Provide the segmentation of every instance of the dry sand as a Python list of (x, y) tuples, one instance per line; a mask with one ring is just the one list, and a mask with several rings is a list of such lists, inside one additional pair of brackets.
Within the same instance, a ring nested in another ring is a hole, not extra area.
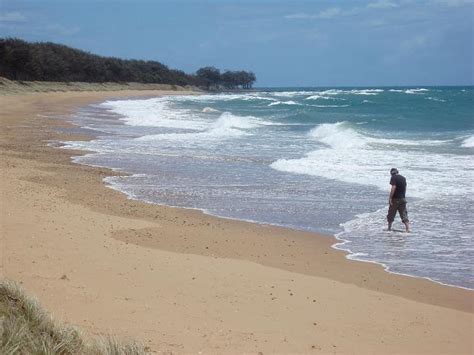
[(343, 252), (332, 249), (333, 237), (211, 217), (196, 211), (157, 206), (129, 200), (122, 194), (105, 187), (101, 179), (116, 172), (72, 164), (69, 157), (82, 153), (45, 146), (49, 140), (86, 139), (60, 130), (71, 125), (66, 120), (44, 117), (50, 115), (67, 115), (83, 105), (115, 97), (158, 95), (166, 92), (123, 91), (119, 92), (80, 92), (9, 95), (0, 97), (1, 194), (0, 199), (0, 276), (20, 282), (30, 295), (35, 295), (54, 316), (94, 334), (114, 334), (122, 338), (139, 340), (157, 353), (260, 353), (448, 353), (473, 353), (473, 291), (439, 285), (426, 280), (389, 274), (378, 265), (347, 260)]

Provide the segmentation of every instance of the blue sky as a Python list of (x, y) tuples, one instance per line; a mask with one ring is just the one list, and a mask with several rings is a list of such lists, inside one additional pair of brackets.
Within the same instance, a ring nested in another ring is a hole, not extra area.
[(210, 0), (206, 1), (188, 0), (163, 1), (141, 0), (130, 1), (106, 0), (0, 0), (0, 37), (16, 37), (32, 41), (54, 41), (102, 55), (129, 58), (158, 60), (167, 65), (191, 73), (203, 66), (212, 65), (222, 69), (242, 69), (255, 71), (258, 79), (257, 86), (369, 86), (392, 85), (473, 85), (474, 19), (474, 0), (392, 0), (340, 1), (260, 0), (246, 1)]

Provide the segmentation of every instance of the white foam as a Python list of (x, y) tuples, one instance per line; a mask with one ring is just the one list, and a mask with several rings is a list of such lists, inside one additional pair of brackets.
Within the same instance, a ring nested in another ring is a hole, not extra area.
[(347, 105), (347, 104), (345, 105), (307, 105), (309, 106), (321, 108), (333, 108), (344, 107), (348, 107), (351, 105)]
[(410, 94), (419, 94), (430, 91), (429, 89), (423, 88), (415, 88), (411, 89), (391, 89), (388, 91), (393, 92)]
[(311, 130), (309, 134), (311, 137), (315, 138), (319, 141), (334, 148), (345, 148), (362, 147), (367, 143), (362, 136), (348, 126), (347, 122), (339, 122), (332, 124), (322, 124)]
[[(370, 136), (362, 131), (357, 131), (347, 120), (342, 122), (328, 123), (319, 125), (310, 131), (309, 135), (321, 142), (333, 147), (341, 148), (342, 147), (362, 147), (370, 144), (372, 147), (397, 146), (395, 145), (406, 146), (438, 146), (449, 142), (450, 141), (438, 140), (406, 140), (390, 138), (385, 138)], [(356, 123), (356, 125), (360, 125), (362, 123)]]
[(271, 95), (277, 97), (285, 97), (289, 98), (297, 96), (310, 95), (314, 94), (316, 92), (314, 91), (288, 91), (286, 92), (267, 92)]
[(207, 126), (205, 121), (200, 117), (194, 114), (189, 110), (173, 108), (169, 107), (170, 103), (167, 97), (162, 97), (153, 99), (139, 100), (128, 100), (106, 101), (101, 106), (105, 107), (112, 112), (121, 115), (126, 124), (134, 126), (145, 126), (186, 129), (202, 129)]
[[(316, 100), (320, 99), (327, 100), (337, 100), (339, 99), (330, 96), (326, 96), (315, 94), (317, 95), (312, 95), (304, 99), (307, 100)], [(344, 99), (340, 99), (338, 100), (343, 100)]]
[[(425, 154), (418, 152), (405, 153), (388, 150), (380, 150), (352, 147), (348, 144), (342, 149), (333, 149), (329, 148), (317, 150), (309, 153), (303, 158), (297, 159), (280, 159), (271, 164), (272, 168), (282, 171), (317, 176), (349, 183), (374, 186), (383, 191), (388, 191), (388, 184), (389, 178), (387, 169), (392, 166), (398, 166), (402, 173), (408, 179), (408, 197), (423, 197), (449, 195), (460, 195), (474, 192), (472, 185), (472, 171), (466, 170), (465, 166), (471, 161), (463, 156), (450, 156), (434, 155), (429, 157)], [(443, 167), (449, 160), (449, 166)]]
[(269, 104), (268, 106), (283, 105), (301, 105), (301, 104), (291, 100), (287, 101), (276, 101)]
[(171, 100), (177, 102), (185, 101), (202, 102), (228, 101), (241, 100), (251, 96), (252, 95), (246, 94), (238, 94), (223, 93), (219, 94), (215, 94), (193, 95), (183, 95), (166, 97), (167, 100)]
[(332, 124), (322, 124), (312, 130), (309, 135), (328, 147), (310, 152), (301, 159), (279, 159), (270, 165), (274, 169), (287, 172), (310, 175), (351, 183), (375, 186), (382, 190), (387, 190), (389, 177), (388, 169), (396, 165), (409, 182), (409, 196), (420, 197), (446, 195), (458, 195), (468, 193), (474, 193), (474, 186), (472, 186), (472, 169), (467, 168), (472, 166), (470, 157), (466, 156), (450, 154), (427, 154), (422, 150), (409, 149), (410, 146), (417, 146), (441, 144), (436, 141), (421, 141), (399, 140), (371, 137), (354, 129), (346, 122), (339, 122)]
[(360, 95), (368, 95), (370, 96), (379, 95), (377, 94), (385, 91), (382, 89), (367, 89), (363, 90), (351, 90), (350, 92), (351, 94)]
[(421, 94), (430, 90), (423, 88), (419, 88), (417, 89), (408, 89), (404, 91), (407, 94)]
[(446, 102), (446, 100), (441, 99), (434, 97), (427, 97), (424, 99), (435, 101), (442, 102)]
[(471, 135), (463, 140), (461, 146), (467, 148), (474, 148), (474, 135)]
[(202, 112), (205, 113), (216, 113), (221, 111), (218, 110), (210, 107), (206, 107), (202, 109)]
[(182, 141), (186, 144), (193, 144), (197, 142), (214, 141), (218, 141), (228, 139), (235, 138), (252, 134), (251, 130), (260, 126), (274, 125), (274, 123), (260, 119), (254, 116), (242, 116), (234, 115), (228, 112), (223, 112), (216, 121), (208, 123), (208, 126), (204, 130), (197, 132), (181, 133), (169, 133), (148, 135), (136, 139), (136, 141)]
[(331, 90), (327, 90), (319, 92), (320, 95), (352, 95), (361, 95), (374, 96), (385, 91), (382, 89), (355, 89), (349, 90), (333, 89), (329, 89)]
[(258, 126), (259, 118), (252, 116), (240, 116), (234, 115), (228, 112), (224, 112), (215, 123), (212, 124), (212, 129), (221, 128), (228, 128), (249, 129), (254, 128)]

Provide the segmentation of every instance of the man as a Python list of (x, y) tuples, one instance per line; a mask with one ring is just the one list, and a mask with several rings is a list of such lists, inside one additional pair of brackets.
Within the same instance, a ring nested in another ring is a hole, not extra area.
[(410, 232), (410, 228), (406, 205), (407, 202), (405, 198), (406, 186), (406, 178), (399, 174), (397, 168), (393, 168), (390, 170), (391, 178), (390, 182), (391, 188), (389, 199), (389, 208), (387, 216), (388, 225), (388, 229), (390, 232), (397, 210), (399, 213), (400, 217), (406, 228), (406, 232)]

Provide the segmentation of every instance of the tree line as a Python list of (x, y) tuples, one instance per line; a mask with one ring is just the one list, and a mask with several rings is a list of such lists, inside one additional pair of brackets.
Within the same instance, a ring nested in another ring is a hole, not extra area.
[(222, 73), (221, 74), (220, 70), (214, 67), (205, 67), (200, 69), (196, 73), (197, 75), (206, 86), (208, 90), (212, 88), (218, 89), (223, 87), (227, 89), (237, 89), (235, 88), (251, 89), (253, 84), (256, 80), (256, 76), (253, 72), (239, 71), (232, 71), (228, 70)]
[(188, 74), (180, 70), (171, 69), (158, 61), (128, 60), (112, 57), (104, 57), (63, 45), (47, 42), (37, 42), (33, 43), (13, 38), (0, 39), (0, 75), (11, 80), (28, 81), (94, 82), (130, 82), (168, 84), (184, 86), (188, 85), (211, 89), (225, 88), (230, 89), (240, 88), (247, 89), (251, 88), (256, 79), (254, 73), (243, 71), (226, 71), (221, 74), (220, 70), (213, 67), (205, 67), (200, 69), (194, 74)]

